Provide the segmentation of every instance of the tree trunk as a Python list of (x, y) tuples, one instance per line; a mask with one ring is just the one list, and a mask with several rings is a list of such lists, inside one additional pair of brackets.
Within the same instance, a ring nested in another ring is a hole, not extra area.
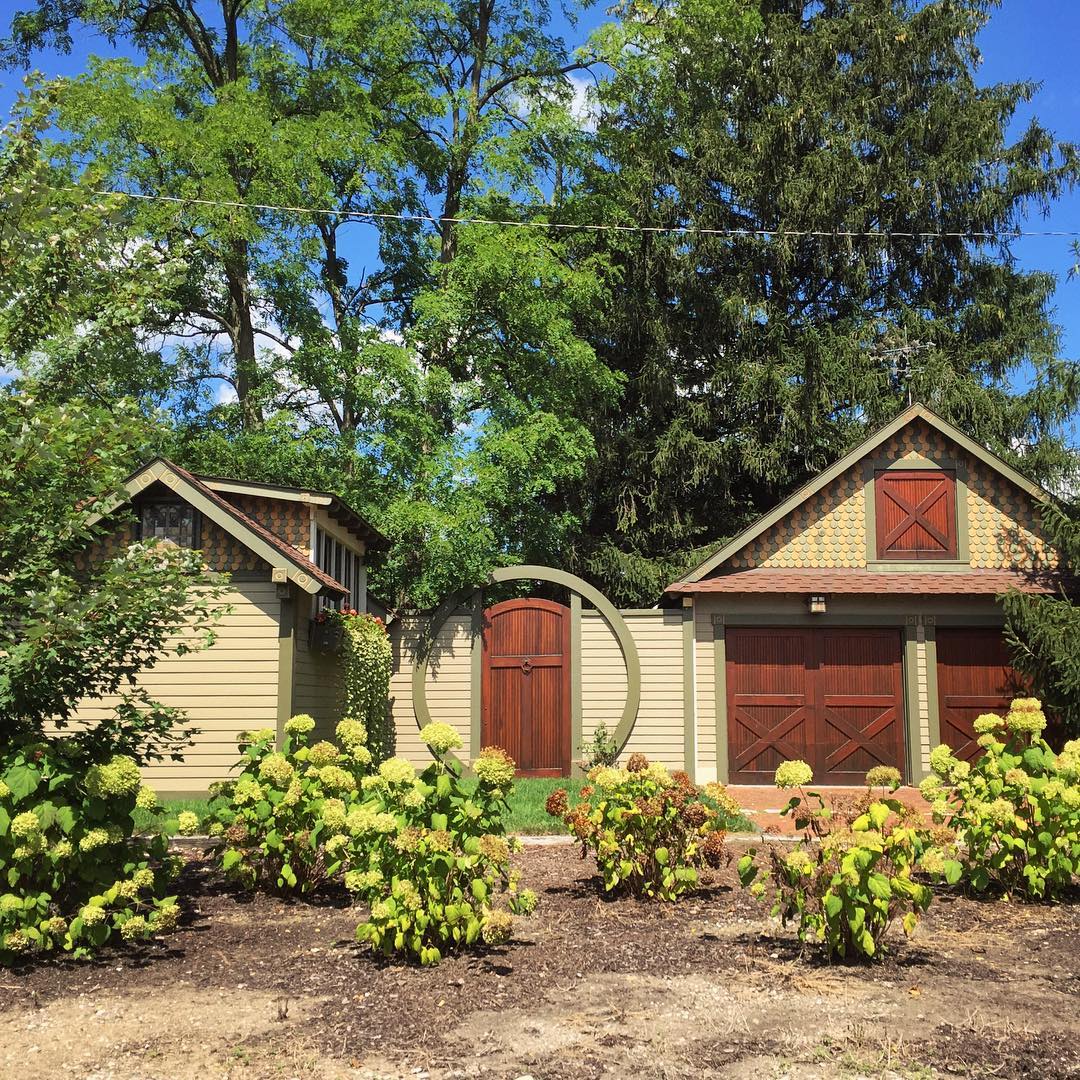
[(235, 244), (235, 255), (226, 261), (225, 270), (228, 291), (235, 363), (235, 384), (243, 427), (248, 430), (257, 427), (262, 423), (262, 415), (255, 399), (255, 393), (259, 380), (248, 268), (247, 243), (242, 241)]

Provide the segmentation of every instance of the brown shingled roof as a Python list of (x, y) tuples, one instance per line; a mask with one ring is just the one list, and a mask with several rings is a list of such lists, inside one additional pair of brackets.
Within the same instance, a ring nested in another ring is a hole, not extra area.
[(907, 594), (936, 595), (997, 595), (1013, 588), (1030, 593), (1053, 593), (1061, 587), (1062, 579), (1055, 575), (1033, 575), (1005, 570), (980, 570), (948, 572), (916, 571), (893, 572), (856, 569), (791, 569), (759, 567), (723, 574), (694, 582), (676, 582), (668, 588), (667, 593), (678, 595), (736, 593)]
[(267, 529), (257, 521), (223, 498), (190, 472), (165, 459), (161, 459), (170, 469), (245, 527), (253, 532), (326, 588), (341, 595), (348, 596), (350, 590), (321, 569), (298, 549)]

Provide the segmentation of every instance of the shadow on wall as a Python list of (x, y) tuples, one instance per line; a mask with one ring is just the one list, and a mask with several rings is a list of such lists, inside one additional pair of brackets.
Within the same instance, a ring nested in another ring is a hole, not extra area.
[[(1016, 522), (1012, 521), (999, 527), (994, 538), (1001, 567), (1014, 567), (1019, 570), (1028, 572), (1035, 580), (1041, 575), (1056, 569), (1058, 560), (1054, 551), (1036, 535)], [(974, 562), (977, 553), (972, 552)]]
[[(392, 635), (393, 661), (393, 671), (403, 673), (411, 671), (414, 664), (423, 659), (422, 649), (426, 648), (428, 669), (431, 677), (437, 677), (444, 662), (459, 660), (464, 653), (466, 661), (471, 654), (471, 610), (460, 607), (447, 618), (435, 639), (428, 644), (426, 637), (433, 616), (417, 616), (412, 625), (407, 625), (407, 620), (399, 618), (394, 625), (399, 628), (397, 633)], [(406, 647), (406, 640), (412, 643), (412, 647)]]

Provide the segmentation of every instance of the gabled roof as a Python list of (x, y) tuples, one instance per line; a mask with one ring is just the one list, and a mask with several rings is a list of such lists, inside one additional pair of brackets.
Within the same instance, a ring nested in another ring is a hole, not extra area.
[(192, 474), (214, 492), (247, 495), (323, 506), (330, 515), (351, 531), (363, 539), (367, 547), (377, 549), (389, 547), (390, 541), (340, 498), (332, 493), (291, 486), (239, 480), (202, 474)]
[[(315, 594), (325, 590), (347, 596), (350, 590), (318, 567), (300, 551), (231, 504), (195, 475), (163, 458), (156, 458), (130, 476), (124, 484), (131, 497), (159, 482), (177, 493), (201, 513), (258, 555), (275, 569), (283, 572), (285, 579), (292, 581), (309, 593)], [(115, 504), (105, 514), (117, 508)]]
[(1039, 501), (1050, 498), (1047, 492), (990, 451), (924, 405), (914, 404), (901, 412), (892, 420), (871, 434), (861, 443), (747, 528), (685, 576), (668, 587), (666, 591), (677, 593), (684, 591), (683, 586), (699, 581), (729, 559), (827, 485), (915, 420), (920, 419)]

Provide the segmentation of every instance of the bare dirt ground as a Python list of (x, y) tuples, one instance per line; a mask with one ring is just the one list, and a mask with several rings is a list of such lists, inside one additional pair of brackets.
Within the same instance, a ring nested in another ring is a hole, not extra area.
[(56, 963), (0, 973), (0, 1077), (94, 1080), (290, 1080), (393, 1080), (532, 1077), (536, 1080), (607, 1078), (778, 1078), (1080, 1077), (1080, 897), (1068, 904), (1027, 906), (940, 894), (910, 943), (897, 935), (889, 959), (872, 966), (832, 966), (799, 954), (798, 943), (723, 872), (696, 898), (671, 907), (599, 899), (591, 861), (581, 862), (571, 847), (528, 848), (520, 857), (527, 880), (541, 894), (541, 907), (509, 946), (479, 957), (451, 959), (433, 969), (379, 962), (352, 942), (358, 915), (341, 896), (313, 906), (265, 898), (243, 900), (230, 895), (200, 859), (191, 860), (183, 882), (190, 912), (183, 929), (164, 943), (82, 964)]

